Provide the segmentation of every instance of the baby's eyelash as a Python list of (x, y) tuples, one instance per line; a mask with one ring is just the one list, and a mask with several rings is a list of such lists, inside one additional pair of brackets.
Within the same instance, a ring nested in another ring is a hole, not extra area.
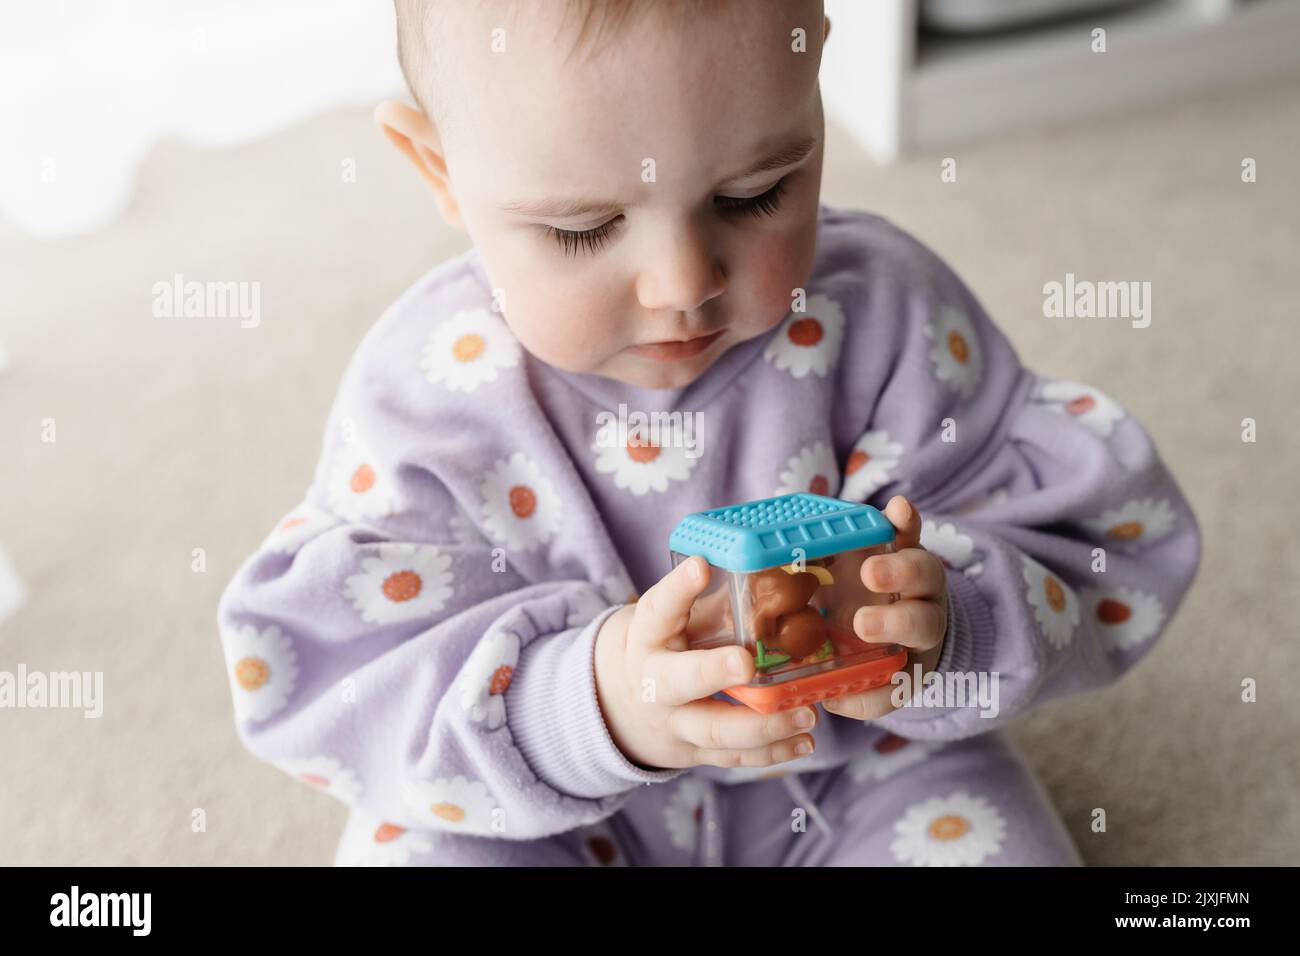
[(623, 217), (618, 217), (591, 230), (579, 231), (565, 230), (550, 226), (544, 227), (547, 234), (554, 236), (565, 255), (576, 255), (580, 249), (588, 254), (593, 254), (601, 249), (614, 230), (615, 224)]
[(726, 211), (745, 212), (755, 216), (773, 216), (779, 208), (780, 199), (784, 192), (787, 176), (779, 180), (767, 191), (757, 196), (744, 198), (728, 197), (721, 196), (715, 197), (715, 203), (722, 209)]
[[(622, 217), (618, 217), (593, 229), (581, 231), (567, 230), (547, 225), (543, 227), (546, 234), (554, 237), (562, 252), (567, 256), (576, 256), (580, 251), (591, 255), (602, 249)], [(721, 211), (747, 213), (754, 216), (772, 216), (778, 211), (780, 200), (785, 190), (787, 177), (783, 177), (764, 193), (756, 196), (743, 198), (719, 196), (715, 198), (715, 204)]]

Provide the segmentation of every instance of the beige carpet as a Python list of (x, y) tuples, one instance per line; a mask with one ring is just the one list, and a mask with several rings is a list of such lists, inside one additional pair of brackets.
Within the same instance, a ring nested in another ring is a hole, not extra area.
[[(132, 205), (110, 228), (86, 238), (39, 244), (0, 224), (1, 341), (12, 357), (0, 380), (0, 432), (6, 452), (0, 538), (31, 593), (25, 607), (0, 625), (0, 669), (103, 670), (107, 705), (99, 721), (69, 711), (0, 710), (0, 862), (24, 864), (327, 864), (345, 811), (251, 757), (237, 743), (214, 622), (214, 604), (229, 575), (307, 484), (335, 383), (361, 333), (420, 272), (465, 245), (442, 227), (421, 187), (357, 110), (332, 113), (254, 145), (207, 153), (168, 143), (151, 154)], [(1097, 385), (1122, 400), (1150, 429), (1204, 522), (1205, 554), (1199, 581), (1161, 645), (1117, 687), (1043, 708), (1016, 729), (1091, 864), (1300, 864), (1300, 644), (1292, 614), (1297, 571), (1295, 478), (1300, 460), (1294, 429), (1297, 267), (1300, 263), (1300, 78), (956, 151), (958, 183), (941, 184), (938, 155), (878, 169), (832, 129), (824, 200), (881, 211), (917, 233), (956, 265), (1036, 370)], [(1146, 331), (1099, 319), (1053, 324), (1041, 317), (1041, 285), (1070, 271), (1082, 278), (1151, 280), (1155, 320)], [(150, 287), (178, 272), (191, 279), (261, 281), (262, 326), (244, 331), (234, 321), (153, 319)], [(1240, 182), (1241, 157), (1258, 160), (1259, 182)], [(1240, 442), (1240, 420), (1257, 419), (1259, 442)], [(1259, 702), (1240, 702), (1242, 678), (1258, 680)], [(1107, 833), (1090, 832), (1090, 812), (1107, 809)], [(355, 158), (358, 181), (341, 183), (340, 167)], [(206, 573), (192, 570), (193, 548), (205, 549)], [(55, 420), (56, 442), (41, 442), (43, 420)], [(206, 831), (193, 832), (194, 811), (203, 810)]]

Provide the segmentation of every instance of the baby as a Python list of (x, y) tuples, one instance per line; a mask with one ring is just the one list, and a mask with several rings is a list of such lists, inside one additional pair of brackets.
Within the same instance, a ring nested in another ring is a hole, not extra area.
[[(825, 130), (817, 73), (830, 26), (818, 0), (517, 3), (397, 0), (400, 57), (418, 107), (385, 102), (376, 119), (429, 185), (444, 220), (473, 237), (473, 249), (424, 275), (368, 332), (341, 383), (311, 487), (229, 584), (218, 614), (241, 739), (255, 753), (352, 807), (337, 864), (708, 864), (1069, 865), (1081, 862), (1064, 826), (1002, 727), (1043, 702), (1111, 683), (1150, 650), (1194, 578), (1201, 548), (1197, 522), (1142, 426), (1099, 390), (1030, 373), (962, 281), (921, 243), (881, 218), (818, 202)], [(754, 677), (754, 658), (740, 646), (689, 650), (686, 624), (711, 571), (698, 556), (669, 571), (668, 534), (684, 514), (798, 490), (878, 505), (896, 527), (898, 550), (863, 563), (863, 585), (901, 599), (860, 609), (852, 623), (861, 640), (905, 645), (911, 673), (995, 678), (996, 707), (896, 693), (891, 686), (766, 716), (717, 695)]]

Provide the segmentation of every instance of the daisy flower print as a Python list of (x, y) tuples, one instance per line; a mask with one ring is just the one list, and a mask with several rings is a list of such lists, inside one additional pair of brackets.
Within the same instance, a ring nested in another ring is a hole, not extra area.
[(424, 350), (421, 367), (430, 383), (443, 385), (450, 390), (472, 393), (483, 384), (497, 380), (500, 370), (517, 366), (520, 360), (520, 345), (500, 316), (484, 309), (457, 313), (438, 325), (430, 335)]
[(764, 357), (778, 369), (789, 372), (794, 378), (802, 379), (810, 375), (824, 378), (834, 366), (839, 357), (845, 324), (844, 314), (839, 304), (824, 294), (814, 294), (808, 298), (806, 309), (802, 312), (790, 312), (764, 350)]
[(361, 572), (346, 578), (343, 592), (364, 621), (384, 624), (426, 617), (443, 610), (453, 595), (451, 557), (433, 546), (393, 543), (376, 545), (374, 555), (361, 558)]
[(251, 625), (226, 630), (224, 646), (237, 721), (254, 722), (264, 720), (285, 707), (297, 683), (298, 669), (296, 654), (289, 638), (275, 625), (260, 629)]
[(485, 528), (494, 540), (512, 550), (529, 551), (549, 542), (560, 529), (562, 511), (559, 495), (551, 481), (543, 474), (539, 465), (520, 451), (505, 459), (499, 460), (486, 476), (480, 487)]
[(899, 863), (935, 867), (979, 865), (999, 852), (1006, 835), (1006, 823), (1000, 812), (987, 800), (959, 790), (946, 797), (934, 797), (909, 807), (902, 818), (895, 823), (894, 830), (897, 835), (889, 847)]
[(982, 352), (974, 326), (965, 313), (948, 306), (942, 306), (934, 318), (925, 325), (924, 333), (933, 343), (929, 353), (936, 376), (965, 398), (973, 394), (981, 378), (983, 362)]

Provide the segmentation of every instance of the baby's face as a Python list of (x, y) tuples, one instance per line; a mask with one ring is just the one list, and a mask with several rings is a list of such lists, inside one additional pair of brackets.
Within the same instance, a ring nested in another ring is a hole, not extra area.
[[(686, 386), (732, 346), (770, 330), (789, 313), (794, 292), (812, 272), (825, 127), (817, 79), (825, 24), (820, 0), (718, 3), (706, 13), (668, 19), (653, 14), (607, 38), (593, 57), (581, 51), (565, 63), (572, 33), (556, 38), (558, 19), (534, 6), (510, 17), (501, 4), (470, 5), (454, 19), (460, 101), (440, 131), (449, 189), (495, 287), (503, 291), (503, 316), (523, 346), (539, 359), (565, 370), (598, 374), (649, 389)], [(495, 27), (504, 27), (505, 52), (492, 53), (488, 39)], [(806, 53), (791, 50), (798, 27), (806, 35)], [(684, 346), (652, 345), (700, 338)]]

